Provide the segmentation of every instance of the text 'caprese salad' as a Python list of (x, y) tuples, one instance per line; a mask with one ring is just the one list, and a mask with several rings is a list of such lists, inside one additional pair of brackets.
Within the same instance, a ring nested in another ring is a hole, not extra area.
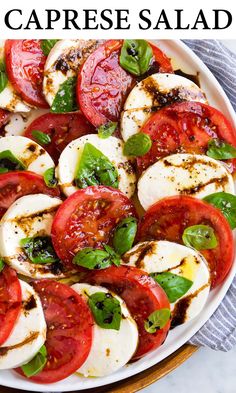
[(84, 377), (101, 377), (109, 375), (134, 360), (138, 360), (164, 343), (169, 331), (197, 317), (206, 304), (210, 290), (223, 283), (232, 265), (234, 257), (233, 230), (236, 226), (236, 200), (233, 177), (236, 170), (236, 131), (222, 113), (209, 105), (205, 93), (191, 80), (175, 73), (169, 58), (154, 44), (143, 40), (7, 40), (0, 43), (0, 370), (12, 369), (22, 377), (41, 384), (57, 382), (75, 373)]

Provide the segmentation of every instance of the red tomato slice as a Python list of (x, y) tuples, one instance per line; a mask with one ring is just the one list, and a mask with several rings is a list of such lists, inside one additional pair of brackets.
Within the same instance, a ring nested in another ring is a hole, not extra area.
[(174, 197), (165, 198), (155, 204), (148, 210), (141, 220), (138, 233), (138, 239), (142, 241), (154, 239), (159, 240), (167, 240), (183, 244), (182, 237), (184, 229), (190, 226), (202, 224), (211, 226), (215, 233), (218, 243), (216, 248), (209, 250), (201, 250), (208, 263), (211, 274), (211, 283), (213, 288), (223, 282), (229, 271), (232, 265), (234, 257), (234, 243), (232, 231), (227, 221), (220, 210), (205, 202), (198, 199), (187, 196), (172, 196)]
[(138, 326), (139, 334), (139, 343), (133, 359), (141, 358), (149, 352), (159, 347), (164, 342), (170, 326), (170, 322), (167, 323), (165, 327), (152, 334), (147, 332), (144, 327), (144, 323), (151, 313), (162, 308), (170, 308), (168, 299), (162, 288), (146, 273), (141, 270), (134, 267), (129, 267), (123, 266), (117, 267), (113, 266), (103, 270), (92, 271), (85, 276), (84, 280), (95, 285), (100, 285), (110, 289), (118, 294), (125, 302), (132, 316), (135, 320)]
[(82, 67), (78, 77), (77, 94), (79, 105), (84, 114), (92, 124), (96, 127), (111, 121), (118, 121), (125, 99), (134, 84), (135, 79), (120, 66), (119, 61), (119, 56), (123, 40), (109, 40), (95, 50), (86, 60)]
[(6, 265), (0, 274), (0, 346), (6, 341), (10, 334), (19, 315), (21, 308), (22, 296), (20, 283), (16, 273), (14, 270), (7, 266)]
[(154, 73), (172, 73), (174, 72), (172, 67), (170, 59), (155, 45), (154, 44), (149, 42), (150, 46), (152, 47), (153, 53), (153, 59), (151, 63), (150, 68), (148, 72), (148, 75), (150, 75)]
[[(47, 362), (43, 370), (37, 375), (29, 379), (38, 383), (51, 383), (59, 381), (69, 376), (78, 370), (85, 361), (90, 351), (92, 343), (93, 322), (93, 318), (90, 310), (83, 298), (67, 285), (51, 280), (39, 280), (33, 282), (32, 285), (40, 297), (42, 304), (47, 325), (47, 336), (45, 345), (47, 349)], [(20, 374), (22, 374), (22, 370), (16, 369)]]
[(130, 216), (137, 216), (133, 203), (123, 194), (118, 190), (104, 186), (91, 186), (76, 192), (66, 199), (59, 208), (54, 218), (52, 229), (52, 238), (53, 244), (58, 255), (69, 269), (72, 265), (72, 260), (74, 255), (81, 249), (86, 247), (101, 248), (104, 243), (108, 243), (113, 232), (118, 223), (124, 218)]
[(60, 195), (59, 188), (51, 188), (47, 187), (42, 176), (28, 171), (15, 171), (0, 175), (0, 219), (5, 212), (15, 200), (25, 195), (42, 193), (56, 197)]
[(32, 130), (38, 130), (47, 134), (51, 137), (51, 143), (43, 146), (53, 158), (56, 163), (60, 155), (63, 150), (71, 141), (80, 137), (84, 135), (89, 134), (95, 132), (95, 129), (93, 127), (81, 113), (76, 112), (76, 113), (61, 114), (57, 114), (49, 113), (43, 115), (34, 120), (28, 127), (25, 132), (25, 136), (34, 140), (37, 142), (32, 136)]
[[(236, 131), (233, 127), (221, 112), (214, 108), (204, 104), (196, 102), (184, 102), (170, 105), (156, 112), (146, 123), (141, 130), (149, 135), (153, 142), (152, 147), (147, 154), (137, 159), (139, 170), (144, 170), (159, 159), (168, 155), (180, 152), (194, 153), (199, 154), (206, 154), (209, 139), (218, 138), (227, 142), (236, 147)], [(234, 166), (236, 170), (236, 161), (234, 158)]]
[(44, 55), (40, 45), (40, 40), (6, 40), (5, 45), (6, 68), (9, 79), (16, 90), (25, 101), (31, 105), (44, 108), (49, 107), (43, 96), (42, 89), (43, 75), (44, 67), (46, 60), (46, 56)]
[[(2, 127), (7, 122), (10, 115), (10, 112), (6, 111), (2, 109), (0, 109), (0, 127)], [(0, 133), (1, 135), (1, 131)]]

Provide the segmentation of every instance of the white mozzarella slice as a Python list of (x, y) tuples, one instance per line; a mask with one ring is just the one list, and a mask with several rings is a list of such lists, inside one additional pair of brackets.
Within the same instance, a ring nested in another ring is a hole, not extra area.
[(141, 204), (145, 210), (159, 200), (166, 197), (176, 195), (189, 195), (199, 198), (203, 198), (208, 195), (213, 193), (222, 191), (234, 194), (234, 182), (232, 176), (222, 163), (207, 156), (202, 155), (184, 154), (175, 154), (164, 158), (149, 167), (141, 176), (138, 183), (138, 197)]
[(20, 240), (27, 237), (46, 236), (50, 236), (53, 218), (57, 209), (62, 202), (59, 198), (57, 198), (42, 194), (31, 195), (23, 196), (13, 203), (4, 215), (0, 223), (0, 256), (12, 267), (20, 274), (34, 278), (42, 278), (59, 277), (63, 276), (60, 267), (56, 264), (36, 264), (31, 262), (20, 246)]
[[(116, 371), (125, 365), (132, 357), (137, 348), (138, 340), (138, 331), (137, 326), (130, 314), (123, 300), (116, 295), (112, 294), (121, 304), (122, 317), (119, 331), (112, 329), (104, 329), (95, 324), (93, 328), (93, 337), (92, 346), (88, 357), (82, 366), (76, 371), (86, 377), (100, 377), (108, 375)], [(83, 283), (72, 285), (73, 289), (82, 296), (87, 301), (88, 297), (97, 292), (110, 293), (106, 288), (98, 286), (93, 286)]]
[(157, 73), (150, 76), (138, 83), (131, 91), (125, 103), (121, 118), (121, 132), (122, 136), (125, 141), (131, 136), (139, 132), (141, 128), (151, 115), (156, 111), (165, 105), (180, 101), (195, 101), (204, 103), (208, 102), (202, 90), (194, 83), (188, 79), (174, 74)]
[(45, 149), (35, 142), (28, 138), (20, 136), (8, 136), (0, 138), (0, 153), (4, 151), (9, 150), (23, 163), (28, 171), (31, 171), (41, 175), (43, 175), (46, 170), (55, 166), (55, 165), (52, 159)]
[(139, 243), (123, 256), (123, 263), (130, 266), (135, 266), (149, 273), (156, 273), (169, 272), (186, 278), (194, 282), (188, 291), (180, 298), (176, 302), (171, 304), (172, 322), (174, 327), (175, 326), (188, 321), (196, 317), (201, 311), (206, 303), (210, 288), (210, 276), (206, 261), (201, 254), (194, 250), (185, 246), (167, 241), (152, 241), (148, 242)]
[(2, 130), (1, 134), (5, 136), (19, 136), (23, 135), (28, 126), (37, 118), (43, 115), (44, 114), (49, 112), (49, 110), (47, 109), (32, 109), (30, 112), (26, 113), (11, 113), (9, 119), (4, 127), (2, 127), (3, 132)]
[(50, 106), (51, 106), (61, 84), (67, 80), (68, 78), (77, 76), (79, 67), (81, 66), (89, 55), (91, 53), (96, 49), (98, 42), (97, 40), (61, 40), (57, 42), (48, 55), (44, 70), (43, 91), (45, 97)]
[(46, 324), (40, 299), (32, 287), (25, 282), (20, 280), (20, 282), (22, 293), (22, 308), (20, 314), (10, 335), (8, 338), (0, 348), (0, 370), (19, 367), (29, 362), (38, 352), (46, 339)]
[[(0, 108), (5, 109), (12, 112), (28, 112), (31, 110), (30, 106), (26, 104), (15, 90), (9, 80), (8, 81), (7, 85), (5, 88), (0, 94)], [(5, 40), (0, 40), (0, 61), (4, 61), (4, 50)]]
[(71, 142), (63, 151), (60, 156), (57, 171), (57, 175), (61, 189), (67, 197), (79, 189), (74, 184), (76, 169), (78, 166), (85, 143), (90, 143), (103, 153), (116, 168), (118, 172), (119, 182), (119, 188), (126, 196), (131, 197), (135, 190), (135, 186), (136, 178), (134, 169), (132, 163), (132, 161), (123, 155), (123, 142), (119, 139), (112, 136), (106, 139), (102, 139), (95, 134), (83, 136)]

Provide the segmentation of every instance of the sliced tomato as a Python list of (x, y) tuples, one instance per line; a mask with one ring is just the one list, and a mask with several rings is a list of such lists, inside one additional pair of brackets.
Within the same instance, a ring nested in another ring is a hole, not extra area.
[(0, 219), (5, 212), (15, 200), (25, 195), (42, 193), (56, 197), (60, 195), (59, 188), (51, 188), (47, 187), (42, 176), (28, 171), (15, 171), (0, 175)]
[(122, 266), (118, 267), (113, 266), (103, 270), (99, 270), (88, 273), (83, 280), (91, 284), (104, 286), (118, 294), (125, 302), (132, 316), (137, 324), (139, 332), (139, 341), (137, 349), (133, 359), (138, 359), (160, 346), (165, 340), (167, 334), (170, 327), (169, 321), (164, 328), (159, 330), (155, 333), (148, 333), (144, 327), (144, 323), (151, 313), (162, 308), (170, 308), (168, 299), (162, 288), (146, 273), (141, 270), (133, 267)]
[(101, 248), (104, 243), (108, 243), (113, 232), (119, 221), (128, 216), (136, 216), (135, 208), (132, 202), (123, 194), (118, 190), (104, 186), (91, 186), (76, 192), (66, 199), (59, 208), (54, 218), (52, 229), (52, 238), (53, 244), (58, 255), (69, 269), (72, 265), (72, 260), (74, 255), (81, 249), (86, 247)]
[(64, 148), (73, 140), (78, 138), (84, 135), (89, 134), (95, 132), (94, 128), (87, 120), (82, 113), (76, 112), (77, 113), (58, 114), (48, 113), (41, 116), (35, 119), (28, 127), (25, 132), (25, 136), (34, 140), (37, 142), (32, 135), (32, 130), (38, 130), (50, 136), (52, 142), (43, 146), (57, 163), (59, 156)]
[(171, 64), (171, 60), (167, 57), (163, 51), (155, 45), (153, 43), (149, 42), (149, 43), (152, 48), (153, 54), (153, 58), (150, 65), (150, 70), (149, 68), (148, 74), (150, 75), (154, 73), (172, 73), (174, 72)]
[[(47, 326), (47, 335), (45, 344), (47, 351), (47, 362), (43, 370), (38, 374), (30, 378), (32, 381), (45, 384), (59, 381), (69, 376), (78, 370), (85, 361), (90, 351), (92, 343), (93, 322), (93, 318), (90, 310), (83, 298), (67, 285), (51, 280), (39, 280), (32, 283), (33, 287), (39, 295), (42, 303)], [(17, 371), (23, 374), (21, 370), (17, 369)]]
[[(10, 112), (6, 111), (2, 109), (0, 109), (0, 127), (2, 127), (8, 120), (10, 116)], [(0, 133), (1, 135), (1, 131)]]
[(31, 105), (38, 107), (47, 108), (48, 106), (43, 96), (42, 89), (44, 65), (46, 61), (46, 57), (41, 48), (40, 40), (6, 40), (5, 45), (5, 50), (6, 68), (9, 79), (16, 90), (22, 98), (25, 101)]
[[(194, 153), (199, 154), (205, 154), (207, 150), (209, 140), (213, 138), (217, 138), (231, 144), (236, 148), (236, 131), (234, 128), (221, 112), (210, 106), (196, 102), (184, 102), (170, 105), (158, 111), (146, 122), (141, 131), (147, 134), (151, 137), (153, 143), (151, 148), (148, 153), (137, 160), (139, 169), (144, 170), (159, 159), (168, 155), (180, 152)], [(235, 159), (230, 162), (235, 166), (231, 168), (236, 170), (236, 161)]]
[(0, 274), (0, 346), (6, 341), (10, 334), (19, 315), (21, 308), (22, 296), (20, 283), (16, 273), (14, 270), (7, 266), (5, 266)]
[(121, 40), (109, 40), (97, 48), (87, 59), (83, 65), (78, 77), (77, 92), (77, 96), (80, 108), (91, 123), (97, 127), (111, 121), (118, 121), (125, 99), (135, 82), (135, 79), (120, 66), (119, 61), (119, 56), (123, 41)]
[(165, 240), (182, 243), (182, 236), (185, 229), (190, 226), (203, 224), (212, 227), (218, 241), (217, 247), (213, 249), (200, 251), (207, 260), (211, 274), (211, 281), (212, 287), (215, 287), (224, 281), (232, 265), (234, 257), (234, 245), (233, 234), (228, 222), (219, 209), (201, 200), (187, 196), (172, 196), (174, 197), (165, 198), (161, 200), (148, 209), (146, 213), (141, 220), (138, 233), (138, 239), (141, 241), (154, 239), (159, 240)]

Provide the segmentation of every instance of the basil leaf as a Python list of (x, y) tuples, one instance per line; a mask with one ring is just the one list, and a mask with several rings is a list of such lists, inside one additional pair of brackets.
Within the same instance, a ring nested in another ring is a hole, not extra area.
[(53, 101), (51, 108), (51, 112), (56, 113), (60, 113), (71, 112), (77, 110), (76, 97), (76, 77), (71, 77), (61, 84), (57, 93)]
[(118, 123), (116, 122), (109, 122), (109, 123), (102, 125), (99, 127), (98, 128), (98, 135), (101, 139), (105, 139), (112, 135), (116, 129)]
[(51, 188), (55, 188), (56, 187), (58, 183), (56, 178), (55, 177), (55, 168), (53, 167), (48, 169), (44, 172), (44, 173), (43, 177), (46, 185)]
[(5, 63), (6, 62), (2, 61), (0, 63), (0, 93), (4, 90), (8, 83), (8, 79), (5, 67)]
[(59, 40), (57, 39), (52, 39), (48, 40), (44, 39), (46, 40), (41, 40), (41, 48), (45, 56), (48, 56), (49, 54), (49, 53), (54, 46)]
[(184, 230), (182, 237), (182, 238), (184, 245), (194, 248), (197, 250), (212, 249), (216, 247), (218, 243), (213, 228), (207, 225), (196, 225), (188, 227)]
[(89, 296), (88, 304), (92, 312), (97, 325), (101, 327), (106, 329), (110, 329), (119, 330), (121, 321), (121, 309), (120, 302), (114, 297), (109, 293), (97, 292)]
[(89, 247), (81, 250), (75, 255), (73, 259), (73, 263), (91, 270), (94, 269), (104, 269), (114, 264), (117, 266), (120, 265), (120, 260), (118, 255), (113, 251), (111, 247), (104, 245), (104, 250), (91, 248)]
[(124, 40), (120, 56), (120, 64), (122, 68), (134, 75), (139, 76), (144, 74), (148, 71), (151, 61), (153, 57), (153, 52), (151, 47), (146, 40), (138, 39), (140, 40)]
[(124, 219), (117, 225), (113, 237), (113, 246), (116, 252), (120, 255), (122, 255), (129, 250), (130, 250), (133, 244), (136, 235), (137, 229), (137, 222), (136, 218), (132, 217), (128, 217)]
[(163, 289), (167, 295), (168, 299), (169, 299), (170, 303), (174, 303), (178, 299), (182, 297), (191, 287), (193, 285), (193, 281), (190, 280), (184, 277), (168, 272), (164, 272), (162, 273), (151, 273), (150, 276), (154, 278), (154, 279)]
[(5, 72), (6, 71), (6, 67), (5, 62), (2, 58), (0, 61), (0, 72)]
[(83, 151), (79, 163), (78, 167), (76, 170), (75, 181), (78, 188), (85, 188), (88, 186), (97, 185), (101, 185), (111, 186), (114, 188), (118, 188), (118, 173), (116, 169), (106, 156), (99, 150), (89, 143), (85, 143)]
[(127, 156), (142, 156), (146, 154), (150, 149), (152, 145), (152, 143), (151, 138), (147, 134), (139, 132), (139, 133), (133, 135), (125, 142), (123, 154)]
[(236, 227), (236, 196), (232, 194), (224, 192), (218, 192), (209, 195), (202, 199), (205, 201), (216, 207), (221, 210), (221, 211), (228, 221), (231, 227), (231, 229), (235, 229)]
[(45, 366), (47, 362), (47, 350), (45, 345), (43, 345), (33, 359), (28, 363), (22, 366), (21, 367), (22, 370), (25, 376), (29, 378), (30, 377), (35, 375), (42, 371)]
[(213, 139), (208, 142), (208, 149), (206, 154), (210, 157), (216, 159), (227, 159), (236, 158), (236, 148), (229, 144), (222, 141), (218, 139)]
[(168, 321), (169, 321), (171, 314), (169, 309), (168, 308), (165, 308), (157, 310), (150, 314), (148, 318), (144, 323), (145, 330), (149, 333), (153, 334), (154, 333), (158, 330), (164, 328)]
[(51, 143), (51, 139), (50, 136), (38, 130), (33, 130), (31, 133), (36, 142), (37, 142), (41, 145), (49, 145), (47, 144)]
[(58, 262), (59, 259), (56, 254), (53, 247), (51, 240), (52, 239), (48, 236), (42, 237), (44, 236), (35, 236), (37, 237), (33, 237), (25, 238), (20, 240), (20, 245), (24, 250), (24, 251), (27, 256), (31, 261), (32, 262), (36, 264), (50, 264), (56, 262)]
[(121, 262), (120, 263), (120, 258), (118, 254), (109, 246), (108, 245), (104, 245), (104, 247), (105, 251), (109, 254), (110, 258), (111, 265), (112, 264), (116, 265), (114, 266), (119, 266)]
[(10, 150), (5, 150), (0, 153), (0, 167), (1, 173), (5, 173), (9, 171), (20, 170), (25, 170), (26, 168), (24, 164), (14, 155), (12, 153)]
[(3, 260), (4, 259), (0, 258), (0, 272), (2, 272), (2, 270), (3, 270), (5, 265)]

